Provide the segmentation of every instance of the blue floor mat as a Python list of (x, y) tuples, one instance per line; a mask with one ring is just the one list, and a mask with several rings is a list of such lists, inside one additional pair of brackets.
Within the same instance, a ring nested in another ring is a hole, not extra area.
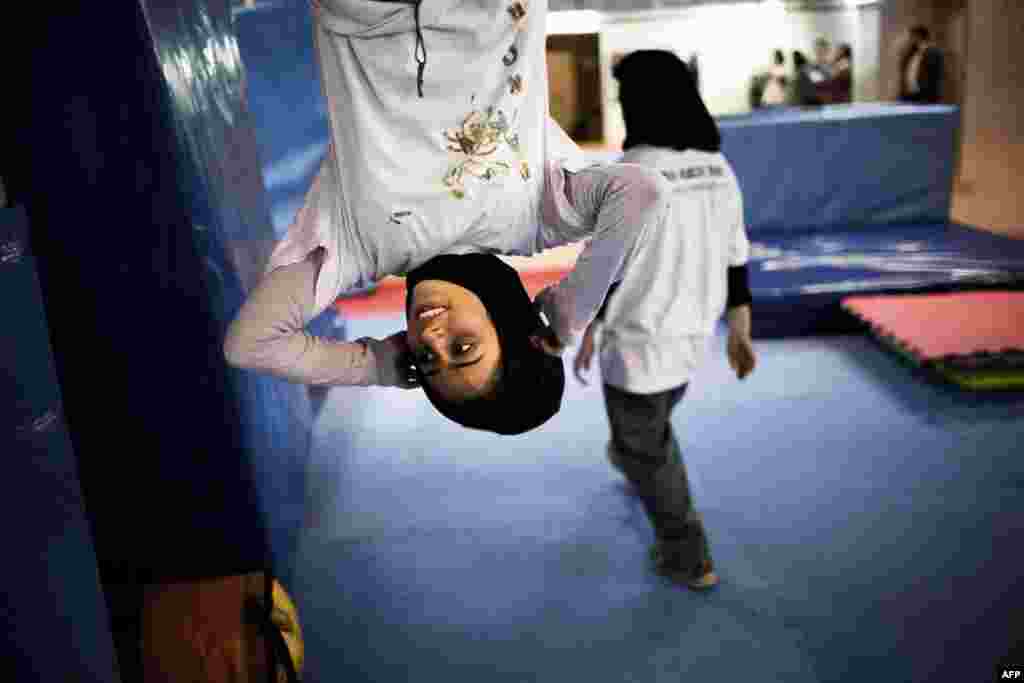
[[(996, 663), (1012, 646), (1014, 612), (1024, 600), (1016, 549), (1024, 542), (1024, 472), (1016, 444), (1024, 442), (1024, 394), (977, 399), (920, 381), (867, 338), (839, 336), (758, 342), (759, 368), (745, 383), (730, 376), (720, 336), (673, 418), (723, 583), (716, 593), (701, 595), (673, 587), (647, 570), (644, 553), (653, 536), (638, 502), (603, 458), (608, 431), (598, 383), (583, 387), (570, 378), (562, 412), (542, 429), (513, 439), (462, 430), (437, 416), (419, 393), (385, 389), (334, 389), (319, 419), (308, 481), (316, 525), (305, 530), (289, 579), (305, 626), (311, 681), (361, 680), (385, 683), (417, 679), (506, 682), (586, 680), (593, 683), (752, 680), (786, 683), (875, 680), (880, 682), (988, 680)], [(353, 321), (352, 335), (382, 336), (401, 327), (401, 318)]]
[[(652, 534), (637, 502), (602, 458), (608, 433), (599, 386), (581, 387), (570, 377), (563, 412), (541, 430), (512, 439), (468, 432), (445, 422), (418, 393), (374, 388), (331, 389), (317, 423), (314, 451), (302, 477), (288, 477), (295, 462), (268, 463), (267, 482), (308, 482), (301, 539), (284, 578), (299, 607), (307, 646), (307, 683), (341, 680), (383, 683), (416, 680), (511, 682), (663, 683), (746, 680), (784, 683), (990, 680), (996, 661), (1012, 647), (1024, 594), (1018, 556), (1024, 544), (1024, 472), (1018, 446), (1024, 442), (1024, 397), (973, 397), (926, 382), (864, 337), (807, 338), (758, 342), (759, 369), (743, 384), (729, 376), (720, 338), (674, 418), (723, 584), (715, 594), (698, 595), (672, 587), (648, 572), (644, 555)], [(241, 42), (276, 231), (283, 235), (326, 150), (327, 123), (312, 57), (278, 49), (284, 36), (301, 51), (310, 44), (308, 14), (239, 12), (251, 38)], [(774, 252), (758, 251), (752, 276), (759, 320), (813, 329), (813, 302), (822, 314), (839, 311), (836, 283), (861, 279), (876, 283), (904, 273), (827, 259), (841, 232), (789, 237), (776, 241), (755, 234), (753, 241), (778, 250), (775, 270), (756, 267)], [(927, 226), (847, 238), (853, 253), (907, 255), (897, 244), (922, 241), (996, 259), (1021, 253), (985, 235)], [(403, 326), (400, 318), (351, 321), (347, 337), (384, 336)]]
[(797, 234), (763, 233), (751, 237), (751, 288), (754, 299), (754, 335), (760, 338), (855, 331), (860, 325), (838, 307), (843, 297), (854, 295), (970, 290), (990, 287), (1017, 288), (1024, 282), (1024, 242), (955, 224), (925, 225), (901, 225)]

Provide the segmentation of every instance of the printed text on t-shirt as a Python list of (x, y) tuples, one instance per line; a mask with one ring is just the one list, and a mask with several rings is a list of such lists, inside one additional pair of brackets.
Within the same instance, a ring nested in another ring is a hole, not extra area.
[(708, 177), (721, 177), (725, 174), (722, 166), (712, 165), (706, 166), (695, 166), (683, 168), (676, 170), (663, 170), (662, 174), (668, 181), (687, 180)]

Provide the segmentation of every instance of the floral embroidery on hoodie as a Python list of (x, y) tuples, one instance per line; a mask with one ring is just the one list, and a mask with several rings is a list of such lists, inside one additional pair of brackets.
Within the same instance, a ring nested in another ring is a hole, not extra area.
[[(445, 174), (443, 182), (454, 197), (461, 199), (467, 196), (466, 178), (475, 178), (479, 181), (490, 182), (496, 178), (509, 175), (516, 166), (522, 181), (528, 181), (531, 177), (530, 167), (524, 157), (514, 119), (511, 126), (506, 114), (502, 109), (491, 106), (483, 110), (474, 109), (463, 120), (460, 126), (448, 129), (443, 132), (446, 150), (461, 156)], [(514, 0), (507, 8), (515, 29), (519, 34), (525, 29), (529, 0)], [(521, 74), (515, 73), (507, 78), (508, 95), (519, 96), (525, 94), (525, 82)], [(514, 42), (501, 60), (506, 67), (512, 67), (519, 59), (519, 49)], [(507, 150), (513, 154), (503, 154)]]
[(488, 183), (498, 177), (509, 175), (513, 164), (500, 157), (504, 147), (516, 152), (520, 151), (518, 133), (514, 132), (504, 111), (493, 106), (482, 110), (474, 110), (463, 119), (462, 125), (443, 131), (447, 150), (462, 157), (450, 167), (443, 181), (455, 197), (462, 198), (467, 194), (466, 181), (468, 176)]

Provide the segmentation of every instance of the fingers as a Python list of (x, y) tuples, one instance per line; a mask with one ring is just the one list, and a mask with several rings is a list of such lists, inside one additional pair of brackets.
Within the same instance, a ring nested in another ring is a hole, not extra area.
[(553, 356), (560, 356), (564, 350), (564, 346), (557, 342), (552, 341), (548, 339), (543, 339), (542, 342), (543, 349), (549, 354)]
[(552, 330), (548, 328), (530, 336), (530, 342), (535, 348), (553, 356), (561, 356), (565, 348)]
[(751, 349), (743, 349), (739, 354), (733, 367), (736, 372), (739, 379), (743, 380), (752, 373), (756, 366), (756, 358)]
[(582, 385), (586, 386), (589, 384), (582, 373), (585, 371), (589, 371), (591, 363), (592, 353), (586, 351), (581, 349), (581, 350), (577, 355), (574, 364), (574, 373), (577, 379)]
[(749, 371), (747, 359), (738, 353), (733, 357), (731, 365), (738, 379), (743, 380), (747, 375)]
[(756, 366), (756, 355), (752, 345), (749, 340), (741, 337), (735, 337), (731, 335), (727, 347), (727, 357), (731, 368), (736, 374), (738, 379), (743, 380), (752, 373)]
[(549, 340), (545, 338), (535, 337), (531, 338), (535, 347), (551, 356), (561, 356), (563, 349), (561, 345), (553, 343)]

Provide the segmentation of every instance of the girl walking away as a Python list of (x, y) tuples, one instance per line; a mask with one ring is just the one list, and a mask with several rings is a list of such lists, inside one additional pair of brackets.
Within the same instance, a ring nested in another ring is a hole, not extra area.
[[(749, 245), (745, 231), (741, 193), (734, 171), (720, 151), (719, 131), (701, 99), (685, 64), (669, 51), (642, 51), (629, 54), (615, 68), (627, 133), (624, 161), (649, 166), (667, 179), (672, 189), (668, 211), (648, 229), (651, 234), (585, 334), (575, 362), (575, 373), (582, 383), (595, 354), (599, 355), (605, 403), (612, 433), (607, 453), (611, 462), (633, 485), (655, 530), (656, 542), (651, 554), (657, 571), (694, 589), (708, 589), (718, 584), (705, 529), (693, 499), (679, 445), (671, 423), (671, 415), (700, 364), (720, 318), (728, 312), (728, 360), (741, 380), (755, 368), (756, 359), (750, 336), (750, 295), (747, 272)], [(672, 92), (674, 107), (664, 107), (664, 92)]]

